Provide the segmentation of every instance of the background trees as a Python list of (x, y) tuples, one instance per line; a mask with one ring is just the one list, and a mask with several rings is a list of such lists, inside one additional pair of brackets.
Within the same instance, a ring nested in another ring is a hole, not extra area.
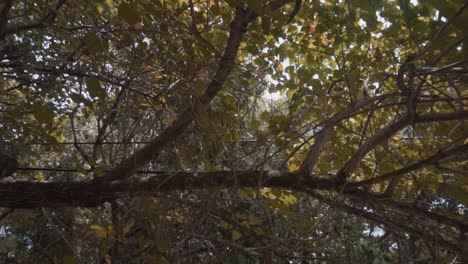
[[(250, 1), (85, 1), (6, 1), (0, 6), (1, 70), (0, 102), (3, 177), (0, 189), (2, 211), (0, 231), (2, 262), (128, 263), (249, 262), (281, 263), (285, 261), (323, 263), (368, 261), (375, 263), (441, 262), (458, 261), (466, 250), (466, 163), (467, 74), (466, 2), (414, 1)], [(3, 172), (15, 160), (20, 164), (15, 174)]]

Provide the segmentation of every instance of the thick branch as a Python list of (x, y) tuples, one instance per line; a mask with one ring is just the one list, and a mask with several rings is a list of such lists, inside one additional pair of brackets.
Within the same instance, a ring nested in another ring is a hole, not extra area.
[(129, 179), (106, 182), (89, 181), (85, 182), (53, 182), (49, 183), (29, 182), (0, 183), (0, 207), (23, 208), (70, 206), (77, 206), (90, 207), (97, 206), (105, 202), (130, 195), (155, 193), (164, 191), (181, 190), (192, 190), (206, 188), (254, 187), (266, 187), (292, 189), (300, 191), (306, 189), (333, 190), (338, 187), (334, 182), (321, 178), (310, 178), (299, 182), (299, 173), (272, 171), (219, 171), (217, 172), (168, 172), (155, 176), (138, 179)]
[[(366, 141), (364, 143), (354, 154), (337, 174), (338, 180), (343, 183), (344, 183), (349, 176), (355, 169), (364, 156), (372, 150), (377, 146), (385, 141), (399, 131), (409, 124), (409, 120), (407, 117), (389, 125), (385, 127), (380, 130)], [(468, 111), (459, 111), (459, 112), (436, 114), (430, 114), (417, 116), (414, 123), (420, 123), (433, 122), (455, 120), (460, 120), (468, 118)]]
[(348, 177), (355, 169), (364, 156), (378, 145), (382, 143), (396, 133), (408, 125), (409, 121), (407, 118), (400, 120), (395, 122), (385, 127), (380, 130), (366, 141), (364, 143), (354, 154), (337, 174), (338, 179), (342, 182), (345, 182)]
[(460, 246), (452, 242), (445, 239), (441, 236), (436, 235), (415, 228), (398, 220), (396, 221), (391, 219), (385, 215), (381, 215), (376, 212), (372, 210), (367, 210), (359, 208), (349, 205), (344, 202), (333, 199), (333, 200), (325, 197), (317, 192), (308, 192), (313, 196), (330, 205), (331, 207), (338, 208), (348, 213), (355, 215), (359, 217), (363, 217), (370, 220), (384, 225), (388, 228), (394, 230), (407, 232), (427, 241), (433, 241), (460, 254), (464, 251)]
[(300, 170), (304, 172), (304, 174), (309, 176), (313, 174), (313, 169), (322, 151), (323, 147), (326, 142), (328, 138), (328, 134), (333, 127), (335, 125), (344, 118), (350, 114), (371, 103), (375, 101), (384, 99), (394, 94), (385, 94), (378, 96), (365, 98), (349, 106), (345, 109), (336, 114), (332, 117), (327, 120), (323, 126), (324, 128), (318, 134), (313, 145), (307, 153), (305, 158), (301, 166)]
[(392, 210), (412, 216), (418, 216), (435, 222), (439, 225), (446, 225), (461, 229), (468, 228), (468, 223), (465, 221), (463, 221), (463, 215), (454, 213), (453, 215), (442, 214), (428, 210), (411, 202), (397, 201), (390, 199), (384, 195), (377, 194), (373, 194), (354, 188), (347, 188), (346, 193), (347, 197), (353, 199), (366, 203), (370, 205), (376, 205), (387, 210)]
[(447, 157), (451, 157), (453, 155), (464, 152), (468, 151), (468, 144), (463, 144), (465, 145), (458, 146), (446, 151), (440, 151), (430, 157), (410, 164), (404, 167), (399, 169), (382, 175), (371, 179), (353, 183), (348, 184), (348, 186), (356, 187), (368, 185), (388, 180), (396, 176), (402, 175), (409, 172), (419, 169), (423, 167), (434, 165), (434, 166), (438, 165), (441, 160)]
[(192, 121), (200, 117), (200, 115), (206, 111), (210, 103), (215, 96), (221, 89), (231, 71), (235, 65), (235, 59), (244, 34), (250, 21), (255, 18), (255, 14), (248, 10), (237, 8), (235, 17), (230, 27), (230, 33), (223, 56), (219, 63), (216, 73), (202, 96), (201, 96), (179, 116), (177, 120), (165, 130), (154, 140), (149, 144), (142, 148), (119, 164), (114, 169), (98, 180), (104, 180), (123, 179), (132, 175), (137, 168), (151, 161), (156, 159), (165, 146), (177, 138), (190, 125)]
[(465, 1), (458, 11), (444, 24), (434, 36), (428, 45), (427, 45), (418, 53), (418, 57), (422, 56), (422, 55), (430, 49), (432, 48), (432, 47), (435, 43), (442, 35), (448, 27), (451, 24), (461, 15), (462, 15), (464, 11), (468, 6), (468, 1)]
[(43, 28), (47, 26), (47, 24), (53, 23), (57, 17), (58, 11), (61, 7), (65, 4), (66, 0), (57, 0), (54, 5), (50, 8), (49, 12), (41, 19), (35, 22), (29, 24), (19, 25), (12, 23), (14, 24), (9, 24), (6, 26), (4, 34), (0, 34), (0, 39), (7, 35), (16, 33), (27, 30), (39, 28)]
[(2, 0), (0, 3), (0, 40), (3, 40), (7, 33), (7, 28), (9, 13), (11, 8), (12, 2), (12, 0)]

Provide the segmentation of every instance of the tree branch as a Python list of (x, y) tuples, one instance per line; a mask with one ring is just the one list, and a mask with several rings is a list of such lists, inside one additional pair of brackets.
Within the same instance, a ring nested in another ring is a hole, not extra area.
[(247, 187), (256, 188), (260, 186), (265, 187), (291, 189), (301, 191), (306, 189), (333, 190), (338, 187), (334, 182), (323, 178), (312, 178), (299, 182), (299, 172), (259, 171), (218, 171), (216, 172), (167, 172), (153, 176), (136, 179), (128, 179), (105, 182), (88, 181), (84, 182), (22, 182), (0, 183), (0, 207), (23, 208), (74, 206), (92, 207), (98, 206), (105, 202), (133, 195), (151, 194), (165, 191), (182, 190), (192, 190), (204, 188), (218, 188)]
[(373, 97), (367, 97), (349, 106), (345, 109), (336, 114), (325, 122), (322, 130), (318, 133), (314, 143), (310, 149), (307, 153), (305, 158), (299, 170), (303, 171), (306, 176), (311, 176), (313, 173), (313, 169), (318, 160), (321, 153), (324, 145), (328, 139), (328, 135), (330, 131), (333, 127), (335, 125), (344, 118), (353, 112), (373, 102), (378, 100), (382, 100), (394, 94), (395, 93), (391, 93)]
[(0, 41), (1, 39), (2, 41), (7, 34), (7, 29), (9, 14), (11, 8), (12, 2), (12, 0), (2, 0), (0, 3)]
[(354, 188), (349, 188), (345, 191), (348, 198), (355, 199), (365, 203), (376, 205), (386, 210), (396, 210), (404, 213), (410, 216), (418, 216), (426, 219), (429, 221), (433, 221), (440, 225), (446, 225), (461, 229), (468, 228), (468, 223), (465, 221), (463, 221), (463, 215), (459, 214), (453, 214), (450, 218), (448, 215), (442, 214), (426, 209), (423, 207), (415, 205), (414, 203), (397, 201), (390, 199), (384, 195), (378, 194), (374, 194)]
[[(364, 143), (354, 154), (337, 174), (338, 180), (339, 182), (344, 183), (350, 175), (355, 169), (364, 156), (377, 146), (408, 125), (410, 120), (406, 117), (389, 125), (385, 127), (380, 130), (366, 141)], [(415, 123), (422, 123), (443, 121), (456, 120), (462, 120), (468, 118), (468, 111), (460, 111), (458, 112), (435, 114), (420, 115), (415, 118)]]
[(468, 151), (468, 144), (464, 144), (445, 151), (439, 151), (435, 154), (427, 158), (410, 164), (404, 167), (399, 169), (382, 175), (374, 178), (362, 181), (347, 184), (352, 187), (357, 187), (364, 186), (385, 181), (397, 176), (419, 169), (423, 167), (434, 165), (435, 166), (439, 165), (439, 161), (443, 159), (459, 153)]
[(124, 179), (132, 175), (137, 168), (157, 158), (164, 147), (180, 136), (185, 129), (190, 125), (192, 121), (198, 118), (205, 112), (213, 98), (222, 88), (228, 76), (235, 65), (235, 59), (241, 42), (248, 25), (256, 16), (254, 13), (249, 10), (238, 7), (236, 13), (234, 20), (230, 23), (230, 33), (223, 56), (218, 64), (218, 68), (212, 80), (203, 94), (190, 106), (182, 113), (179, 116), (176, 121), (172, 124), (148, 145), (142, 148), (116, 166), (113, 170), (97, 180), (101, 181), (104, 180)]
[(374, 210), (358, 208), (341, 201), (337, 201), (336, 199), (330, 199), (324, 196), (317, 192), (309, 192), (310, 195), (317, 198), (322, 201), (328, 204), (332, 207), (340, 209), (348, 213), (355, 215), (359, 217), (363, 217), (370, 220), (384, 225), (388, 228), (398, 231), (402, 231), (407, 232), (427, 241), (432, 241), (461, 254), (464, 250), (459, 245), (450, 241), (439, 235), (435, 235), (430, 232), (424, 231), (426, 230), (421, 230), (404, 223), (404, 221), (398, 220), (393, 220), (385, 215), (380, 215)]
[(58, 11), (65, 3), (68, 0), (57, 0), (53, 6), (43, 18), (38, 21), (34, 22), (30, 24), (21, 25), (13, 24), (8, 24), (3, 35), (0, 34), (0, 39), (1, 39), (7, 35), (16, 33), (27, 30), (46, 27), (48, 23), (53, 23), (57, 17)]

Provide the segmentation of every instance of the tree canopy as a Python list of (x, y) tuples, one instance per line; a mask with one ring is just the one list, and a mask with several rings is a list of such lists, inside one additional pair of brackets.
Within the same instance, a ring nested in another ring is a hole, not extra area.
[(430, 263), (461, 263), (468, 254), (468, 166), (468, 128), (465, 121), (468, 117), (468, 1), (408, 0), (393, 1), (347, 0), (268, 0), (153, 0), (36, 1), (2, 0), (0, 6), (0, 259), (2, 263)]

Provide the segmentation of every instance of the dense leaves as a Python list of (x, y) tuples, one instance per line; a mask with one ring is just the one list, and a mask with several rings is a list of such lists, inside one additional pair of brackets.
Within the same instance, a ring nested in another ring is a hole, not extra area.
[(115, 0), (79, 1), (5, 1), (0, 6), (0, 167), (1, 171), (0, 196), (0, 263), (236, 263), (340, 263), (461, 263), (466, 255), (468, 189), (466, 161), (468, 157), (467, 126), (468, 81), (467, 1), (317, 1), (257, 1), (241, 0), (219, 1), (139, 1)]

